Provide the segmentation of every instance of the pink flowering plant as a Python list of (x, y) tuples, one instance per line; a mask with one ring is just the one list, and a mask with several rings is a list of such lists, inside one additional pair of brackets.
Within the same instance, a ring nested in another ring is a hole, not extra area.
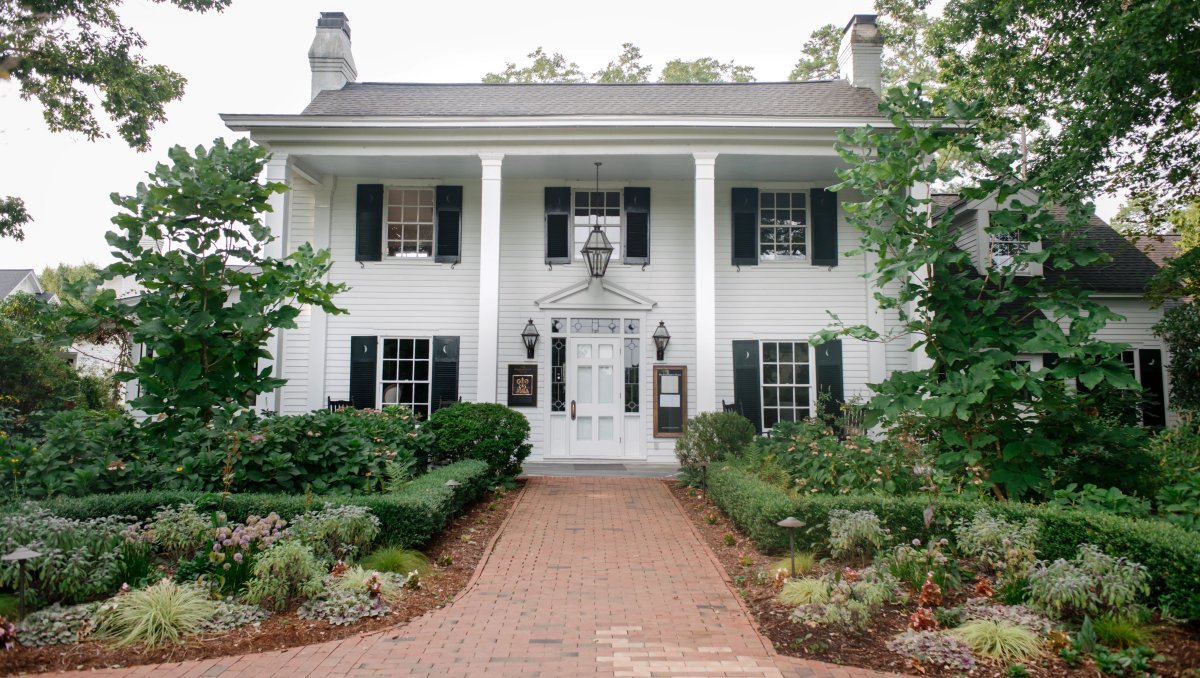
[[(252, 576), (254, 559), (256, 555), (284, 537), (288, 522), (273, 512), (264, 518), (249, 516), (244, 524), (224, 525), (216, 528), (209, 558), (217, 569), (217, 581), (221, 592), (228, 595), (239, 591)], [(224, 522), (223, 517), (219, 514), (219, 521)]]

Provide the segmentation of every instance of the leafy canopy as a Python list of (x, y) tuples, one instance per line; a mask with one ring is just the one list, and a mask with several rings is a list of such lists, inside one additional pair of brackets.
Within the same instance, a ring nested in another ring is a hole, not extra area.
[(172, 164), (159, 164), (133, 195), (113, 195), (113, 201), (123, 211), (112, 219), (118, 230), (106, 234), (117, 262), (104, 269), (104, 279), (131, 275), (143, 289), (132, 303), (118, 301), (110, 289), (95, 295), (91, 316), (76, 321), (74, 331), (85, 330), (104, 320), (117, 324), (148, 352), (130, 371), (117, 375), (124, 380), (137, 379), (142, 393), (129, 403), (151, 415), (166, 415), (169, 426), (195, 417), (208, 422), (218, 410), (228, 413), (253, 404), (255, 397), (285, 383), (261, 363), (270, 357), (265, 345), (278, 329), (295, 327), (300, 305), (314, 305), (329, 313), (343, 313), (332, 300), (346, 285), (322, 282), (331, 265), (328, 251), (315, 252), (307, 242), (282, 259), (266, 255), (265, 248), (274, 238), (259, 217), (270, 209), (269, 197), (287, 189), (282, 183), (259, 183), (268, 152), (242, 139), (229, 146), (218, 138), (209, 149), (198, 147), (193, 154), (178, 145), (167, 152)]
[[(529, 54), (530, 64), (521, 67), (509, 62), (504, 71), (487, 73), (481, 81), (485, 83), (630, 83), (648, 83), (654, 66), (641, 64), (643, 54), (633, 43), (623, 43), (621, 56), (588, 77), (575, 62), (568, 62), (561, 53), (547, 55), (540, 46)], [(663, 67), (658, 81), (667, 83), (750, 82), (754, 80), (752, 67), (735, 65), (732, 61), (724, 64), (715, 58), (706, 57), (693, 60), (673, 59)]]
[[(929, 37), (935, 21), (923, 9), (924, 3), (915, 3), (911, 0), (876, 0), (874, 4), (877, 17), (876, 21), (884, 44), (881, 79), (885, 87), (913, 81), (930, 87), (938, 78), (938, 67), (932, 51)], [(827, 24), (813, 31), (801, 49), (802, 56), (789, 76), (790, 81), (838, 78), (838, 56), (844, 31), (843, 25)]]
[[(1017, 148), (995, 156), (989, 150), (998, 138), (974, 125), (981, 107), (956, 101), (940, 90), (927, 97), (918, 86), (887, 91), (882, 105), (894, 128), (865, 127), (841, 133), (837, 151), (851, 166), (836, 189), (858, 191), (861, 200), (846, 205), (850, 222), (863, 233), (859, 253), (871, 253), (877, 262), (870, 274), (880, 306), (899, 315), (899, 331), (886, 337), (871, 327), (838, 325), (815, 336), (816, 343), (842, 334), (870, 341), (906, 339), (929, 358), (930, 368), (896, 373), (877, 386), (870, 405), (887, 425), (912, 411), (923, 414), (936, 434), (928, 442), (943, 468), (959, 472), (977, 468), (997, 495), (1016, 497), (1043, 487), (1047, 466), (1066, 451), (1077, 429), (1063, 424), (1058, 414), (1088, 406), (1062, 387), (1062, 381), (1078, 379), (1084, 387), (1138, 388), (1119, 358), (1119, 347), (1094, 339), (1095, 332), (1117, 316), (1072, 286), (1022, 274), (1026, 266), (1043, 266), (1060, 271), (1097, 262), (1102, 256), (1072, 236), (1084, 230), (1089, 211), (1039, 176), (1026, 178), (1016, 171)], [(1020, 234), (1019, 240), (1041, 242), (1041, 250), (1019, 250), (1011, 265), (977, 271), (968, 253), (958, 248), (952, 212), (931, 213), (932, 203), (908, 188), (966, 181), (961, 194), (966, 200), (997, 200), (986, 231), (993, 235)], [(1057, 365), (1034, 370), (1016, 363), (1018, 355), (1058, 355)], [(1063, 218), (1051, 213), (1056, 204), (1066, 209)]]

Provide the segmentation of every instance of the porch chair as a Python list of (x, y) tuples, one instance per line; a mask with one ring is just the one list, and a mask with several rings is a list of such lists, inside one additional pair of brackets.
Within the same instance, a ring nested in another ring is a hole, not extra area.
[(722, 399), (723, 412), (729, 413), (732, 412), (741, 414), (741, 409), (739, 405), (736, 401), (733, 403), (726, 403), (724, 399)]
[(327, 396), (328, 408), (330, 412), (336, 412), (343, 409), (352, 408), (353, 404), (352, 400), (335, 400)]

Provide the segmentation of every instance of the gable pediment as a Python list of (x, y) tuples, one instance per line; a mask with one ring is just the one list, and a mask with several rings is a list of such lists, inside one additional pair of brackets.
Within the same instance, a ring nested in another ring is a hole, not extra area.
[(539, 299), (535, 303), (539, 309), (571, 311), (582, 310), (634, 311), (650, 311), (658, 304), (654, 301), (609, 281), (589, 277)]

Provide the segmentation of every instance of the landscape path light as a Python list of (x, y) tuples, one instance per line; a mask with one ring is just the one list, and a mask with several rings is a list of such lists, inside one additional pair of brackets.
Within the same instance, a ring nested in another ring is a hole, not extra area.
[(25, 615), (26, 589), (26, 580), (25, 565), (26, 561), (36, 558), (41, 557), (42, 554), (22, 546), (4, 556), (0, 556), (0, 560), (10, 562), (17, 562), (19, 570), (19, 615), (23, 619)]
[(796, 578), (795, 563), (795, 551), (794, 534), (796, 529), (804, 526), (806, 524), (794, 517), (789, 516), (777, 523), (777, 525), (786, 529), (789, 535), (789, 542), (791, 557), (791, 578)]
[(451, 488), (452, 490), (460, 486), (462, 484), (452, 478), (446, 481), (445, 486)]

